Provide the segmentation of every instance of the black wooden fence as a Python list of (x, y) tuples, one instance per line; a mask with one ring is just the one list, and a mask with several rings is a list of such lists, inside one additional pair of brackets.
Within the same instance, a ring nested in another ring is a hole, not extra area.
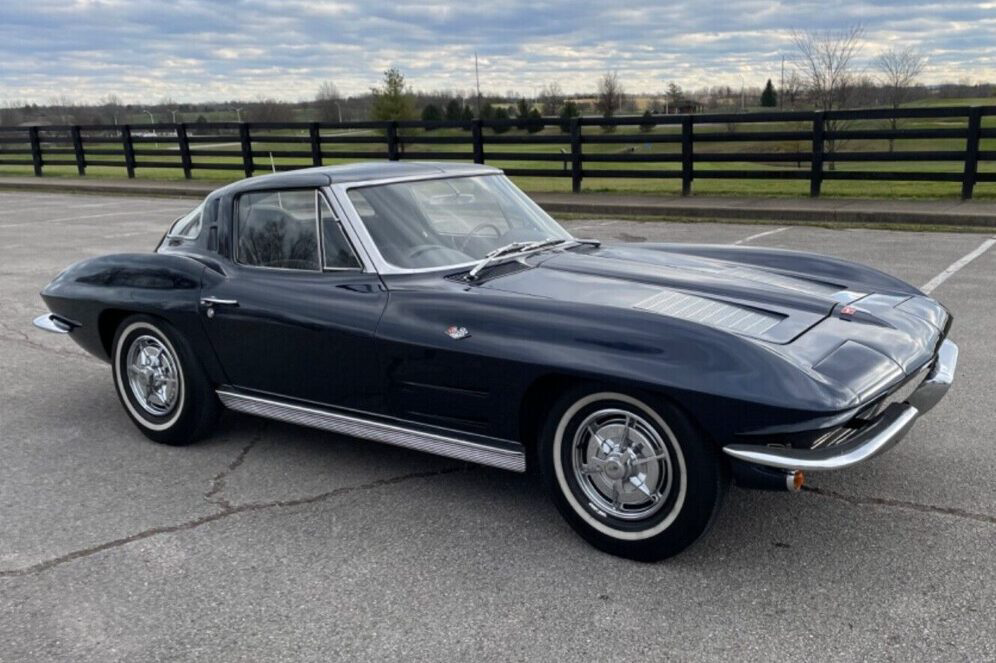
[[(137, 169), (180, 168), (188, 179), (195, 170), (236, 170), (248, 176), (261, 171), (294, 169), (344, 160), (373, 159), (461, 160), (501, 165), (509, 176), (568, 177), (577, 193), (584, 178), (680, 178), (682, 194), (689, 195), (695, 178), (808, 180), (811, 196), (818, 196), (825, 180), (932, 181), (961, 183), (961, 197), (969, 199), (977, 182), (996, 182), (996, 169), (979, 168), (996, 160), (996, 129), (996, 106), (965, 107), (703, 114), (636, 117), (435, 122), (249, 123), (230, 122), (163, 124), (0, 127), (0, 166), (24, 166), (40, 177), (47, 166), (73, 167), (83, 176), (89, 167), (121, 167), (133, 178)], [(932, 149), (894, 149), (909, 141)], [(926, 162), (941, 162), (945, 167), (915, 169)], [(846, 164), (864, 162), (865, 169), (847, 169)], [(716, 168), (717, 163), (730, 163), (730, 168)], [(739, 144), (743, 150), (729, 149), (729, 144)], [(891, 129), (892, 118), (900, 124)]]

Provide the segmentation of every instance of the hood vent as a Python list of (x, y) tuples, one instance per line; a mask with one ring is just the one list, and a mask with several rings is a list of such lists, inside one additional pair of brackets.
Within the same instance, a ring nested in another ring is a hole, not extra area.
[(634, 308), (662, 315), (681, 319), (751, 336), (761, 336), (783, 320), (785, 316), (769, 312), (672, 290), (665, 289), (635, 304)]

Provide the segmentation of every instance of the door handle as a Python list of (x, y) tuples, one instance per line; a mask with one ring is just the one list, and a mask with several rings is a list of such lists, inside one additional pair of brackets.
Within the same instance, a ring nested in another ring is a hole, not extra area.
[(214, 297), (205, 297), (200, 300), (201, 305), (210, 308), (216, 306), (238, 306), (238, 301), (233, 299), (222, 299)]
[(232, 307), (238, 307), (238, 301), (231, 299), (222, 299), (214, 297), (205, 297), (200, 300), (201, 305), (206, 308), (206, 314), (208, 318), (213, 318), (217, 307), (227, 306)]

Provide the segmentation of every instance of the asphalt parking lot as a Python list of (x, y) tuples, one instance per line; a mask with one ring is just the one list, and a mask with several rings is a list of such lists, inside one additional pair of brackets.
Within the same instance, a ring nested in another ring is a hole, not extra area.
[(867, 263), (919, 285), (936, 283), (933, 294), (953, 311), (961, 355), (957, 380), (946, 400), (919, 423), (900, 447), (854, 470), (811, 478), (812, 489), (796, 495), (731, 490), (719, 519), (705, 538), (679, 557), (653, 566), (602, 555), (573, 534), (546, 499), (534, 477), (467, 465), (386, 446), (228, 413), (215, 437), (188, 448), (170, 448), (149, 443), (130, 423), (115, 397), (108, 366), (82, 352), (68, 339), (35, 330), (30, 320), (44, 309), (37, 291), (65, 266), (86, 256), (151, 249), (174, 217), (192, 207), (191, 200), (0, 192), (0, 661), (211, 660), (626, 660), (996, 660), (996, 248), (985, 251), (937, 284), (937, 277), (982, 246), (987, 235), (739, 225), (578, 221), (565, 224), (579, 236), (614, 241), (735, 242), (822, 252)]

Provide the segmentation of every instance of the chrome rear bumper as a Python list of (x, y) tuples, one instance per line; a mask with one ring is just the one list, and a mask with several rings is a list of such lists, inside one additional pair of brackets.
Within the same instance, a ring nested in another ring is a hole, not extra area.
[(927, 377), (906, 402), (889, 405), (876, 420), (848, 441), (835, 447), (815, 449), (796, 449), (737, 444), (725, 446), (723, 452), (741, 461), (787, 470), (822, 471), (846, 468), (869, 459), (889, 449), (901, 440), (912, 427), (918, 417), (930, 410), (944, 397), (953, 381), (958, 359), (958, 347), (953, 341), (945, 340), (939, 349), (936, 362)]
[(63, 334), (71, 332), (74, 328), (80, 326), (50, 313), (37, 316), (33, 321), (34, 326), (49, 332)]

